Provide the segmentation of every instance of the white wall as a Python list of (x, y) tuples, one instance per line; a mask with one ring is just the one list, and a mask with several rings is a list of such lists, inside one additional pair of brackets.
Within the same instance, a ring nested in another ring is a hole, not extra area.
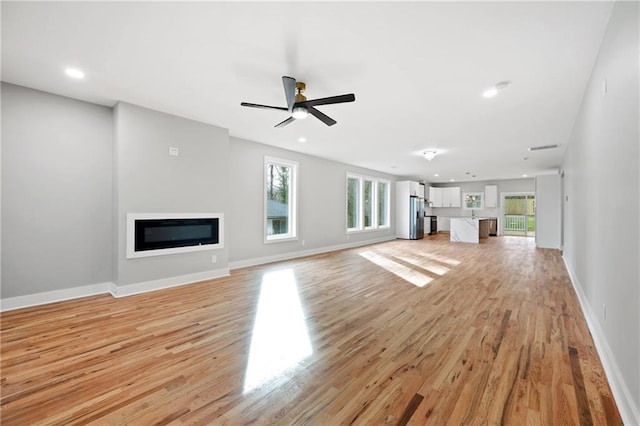
[[(640, 213), (639, 200), (640, 188), (639, 159), (640, 155), (639, 104), (639, 4), (635, 2), (618, 2), (614, 6), (608, 27), (574, 128), (563, 164), (565, 188), (564, 212), (565, 216), (564, 256), (614, 392), (626, 424), (640, 424), (640, 239)], [(607, 80), (607, 92), (603, 93), (603, 80)]]
[[(114, 111), (114, 138), (117, 165), (115, 191), (117, 220), (114, 228), (117, 252), (115, 261), (114, 282), (119, 286), (143, 283), (211, 271), (212, 275), (218, 275), (216, 271), (228, 267), (228, 246), (221, 249), (133, 259), (126, 259), (126, 213), (226, 213), (230, 195), (229, 164), (229, 139), (227, 130), (206, 124), (120, 102)], [(169, 156), (169, 147), (178, 147), (180, 156)], [(211, 260), (212, 253), (218, 257), (214, 265)]]
[(561, 178), (559, 174), (553, 175), (543, 175), (535, 177), (536, 224), (535, 233), (536, 246), (540, 248), (546, 248), (559, 249), (561, 244)]
[(111, 280), (112, 258), (111, 192), (112, 188), (112, 109), (13, 85), (2, 83), (2, 283), (1, 290), (3, 299), (106, 282)]
[[(230, 258), (230, 266), (234, 267), (294, 256), (303, 253), (319, 252), (334, 248), (390, 238), (394, 236), (394, 219), (393, 212), (395, 188), (395, 177), (381, 173), (246, 140), (231, 137), (229, 161), (230, 165), (229, 176), (234, 195), (230, 200), (228, 219)], [(263, 206), (264, 200), (264, 159), (265, 155), (299, 162), (298, 189), (298, 240), (264, 244)], [(346, 176), (347, 172), (368, 176), (385, 178), (391, 180), (391, 228), (385, 230), (346, 234)]]

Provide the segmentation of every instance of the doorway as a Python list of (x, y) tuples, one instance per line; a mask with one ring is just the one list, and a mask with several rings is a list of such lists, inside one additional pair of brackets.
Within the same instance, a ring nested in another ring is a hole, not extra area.
[(535, 237), (535, 211), (536, 207), (535, 200), (535, 195), (531, 194), (511, 194), (504, 195), (503, 204), (504, 208), (503, 227), (503, 235)]

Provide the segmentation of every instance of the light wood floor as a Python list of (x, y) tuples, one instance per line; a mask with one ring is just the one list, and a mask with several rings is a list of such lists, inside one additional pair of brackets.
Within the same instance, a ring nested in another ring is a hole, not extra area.
[(331, 424), (547, 424), (622, 424), (592, 340), (558, 251), (535, 249), (532, 239), (513, 237), (490, 238), (479, 245), (450, 243), (445, 235), (417, 241), (396, 241), (295, 260), (233, 271), (231, 277), (117, 300), (107, 295), (2, 313), (2, 425), (53, 424)]

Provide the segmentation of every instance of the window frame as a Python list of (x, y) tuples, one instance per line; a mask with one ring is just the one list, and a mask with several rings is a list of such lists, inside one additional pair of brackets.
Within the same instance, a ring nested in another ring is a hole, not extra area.
[[(475, 210), (484, 209), (485, 196), (484, 192), (466, 192), (462, 194), (462, 206), (463, 210)], [(468, 197), (466, 196), (480, 196), (480, 207), (468, 207), (467, 202), (464, 200)]]
[[(345, 182), (345, 226), (347, 234), (374, 231), (390, 228), (390, 211), (391, 189), (391, 181), (386, 179), (363, 175), (347, 172)], [(357, 208), (356, 227), (348, 228), (349, 222), (349, 181), (353, 179), (358, 181), (358, 191), (356, 203)], [(386, 184), (385, 200), (384, 204), (386, 223), (381, 225), (379, 223), (379, 195), (378, 190), (381, 183)], [(370, 201), (371, 205), (370, 226), (365, 226), (365, 182), (371, 182), (371, 197)]]
[[(379, 179), (376, 183), (376, 224), (378, 229), (387, 229), (391, 227), (390, 220), (390, 216), (391, 208), (390, 210), (391, 196), (391, 181), (384, 179)], [(384, 207), (385, 209), (385, 215), (386, 223), (382, 224), (379, 224), (379, 215), (378, 204), (379, 184), (384, 183), (387, 189), (385, 193), (385, 198), (386, 198)]]
[[(267, 244), (282, 242), (294, 241), (298, 240), (298, 220), (297, 216), (298, 208), (298, 183), (299, 163), (295, 161), (273, 157), (265, 156), (264, 159), (263, 184), (263, 231), (264, 243)], [(290, 168), (291, 172), (289, 178), (288, 216), (289, 224), (288, 234), (280, 234), (268, 235), (268, 218), (267, 205), (268, 195), (267, 191), (268, 175), (269, 165), (272, 165)]]

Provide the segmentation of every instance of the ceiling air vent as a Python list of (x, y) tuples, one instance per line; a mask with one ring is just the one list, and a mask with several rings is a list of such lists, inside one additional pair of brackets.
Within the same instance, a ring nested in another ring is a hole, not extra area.
[(528, 148), (529, 151), (535, 151), (551, 149), (558, 148), (558, 145), (556, 144), (552, 144), (554, 145), (548, 145), (532, 147)]

